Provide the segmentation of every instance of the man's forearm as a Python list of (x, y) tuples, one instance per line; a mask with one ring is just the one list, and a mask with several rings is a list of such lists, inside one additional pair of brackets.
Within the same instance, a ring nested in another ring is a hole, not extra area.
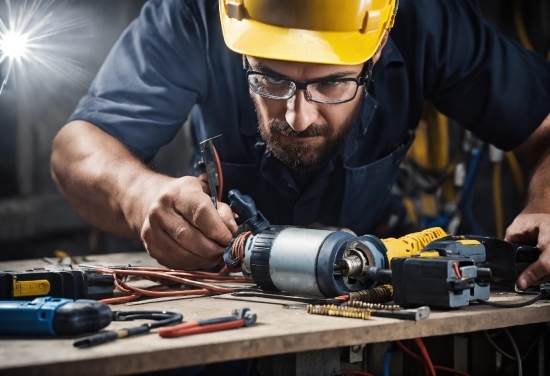
[(154, 172), (128, 151), (121, 143), (92, 124), (82, 121), (76, 121), (68, 124), (59, 132), (54, 141), (51, 162), (52, 175), (60, 191), (83, 218), (98, 227), (121, 236), (132, 237), (138, 236), (142, 225), (158, 187), (174, 179)]

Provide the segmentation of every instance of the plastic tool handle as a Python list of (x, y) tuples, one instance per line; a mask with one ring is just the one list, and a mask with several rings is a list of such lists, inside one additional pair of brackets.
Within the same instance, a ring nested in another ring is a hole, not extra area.
[(228, 198), (230, 202), (230, 207), (239, 217), (240, 222), (246, 224), (254, 236), (270, 227), (270, 223), (261, 213), (256, 207), (255, 203), (251, 197), (243, 194), (238, 189), (234, 189), (228, 192)]

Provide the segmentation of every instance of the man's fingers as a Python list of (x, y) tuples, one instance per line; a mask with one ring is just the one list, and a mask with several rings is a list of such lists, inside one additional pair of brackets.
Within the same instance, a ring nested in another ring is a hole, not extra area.
[(230, 242), (232, 238), (232, 234), (222, 219), (208, 196), (201, 194), (203, 195), (188, 201), (183, 208), (176, 207), (176, 210), (192, 225), (197, 228), (207, 237), (215, 241), (220, 245), (227, 246)]
[(532, 264), (520, 275), (518, 279), (517, 284), (520, 289), (525, 289), (530, 286), (534, 284), (547, 278), (550, 273), (550, 253), (546, 252), (541, 254), (536, 262)]
[(231, 209), (227, 204), (220, 202), (218, 202), (218, 205), (217, 210), (220, 216), (227, 227), (231, 232), (233, 234), (235, 234), (238, 229), (238, 226), (235, 220), (234, 215), (234, 214)]
[(517, 244), (534, 245), (537, 243), (540, 224), (540, 218), (534, 214), (522, 214), (518, 216), (506, 230), (505, 240)]
[(201, 184), (201, 186), (203, 190), (203, 192), (209, 195), (210, 195), (210, 187), (208, 182), (208, 178), (206, 173), (201, 173), (198, 178)]
[[(203, 253), (192, 252), (177, 242), (170, 233), (164, 230), (159, 228), (154, 229), (149, 226), (144, 226), (142, 233), (143, 242), (149, 254), (161, 264), (169, 268), (190, 270), (200, 268), (210, 268), (215, 266), (221, 258), (224, 249), (210, 240), (210, 251), (207, 247), (201, 248), (206, 251)], [(198, 249), (201, 250), (200, 244)]]

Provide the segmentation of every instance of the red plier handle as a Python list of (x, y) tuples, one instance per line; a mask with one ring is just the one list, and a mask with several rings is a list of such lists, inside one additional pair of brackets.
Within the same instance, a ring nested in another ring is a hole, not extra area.
[(202, 325), (197, 321), (180, 324), (173, 326), (167, 327), (163, 327), (159, 329), (158, 334), (162, 337), (166, 338), (170, 338), (203, 333), (218, 331), (236, 328), (241, 327), (246, 325), (244, 319), (235, 320), (224, 322), (214, 324)]
[(184, 323), (173, 326), (160, 327), (158, 333), (161, 337), (168, 338), (218, 331), (246, 326), (256, 322), (257, 315), (248, 308), (239, 309), (233, 310), (232, 316), (214, 318)]

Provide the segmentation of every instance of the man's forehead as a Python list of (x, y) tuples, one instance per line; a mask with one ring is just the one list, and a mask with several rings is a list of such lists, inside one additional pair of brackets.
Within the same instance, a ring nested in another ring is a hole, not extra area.
[(291, 77), (312, 76), (322, 77), (323, 76), (330, 76), (335, 74), (342, 75), (356, 75), (362, 70), (363, 64), (349, 66), (351, 65), (334, 65), (310, 63), (297, 62), (277, 60), (268, 59), (246, 56), (245, 58), (247, 59), (252, 69), (257, 71)]

